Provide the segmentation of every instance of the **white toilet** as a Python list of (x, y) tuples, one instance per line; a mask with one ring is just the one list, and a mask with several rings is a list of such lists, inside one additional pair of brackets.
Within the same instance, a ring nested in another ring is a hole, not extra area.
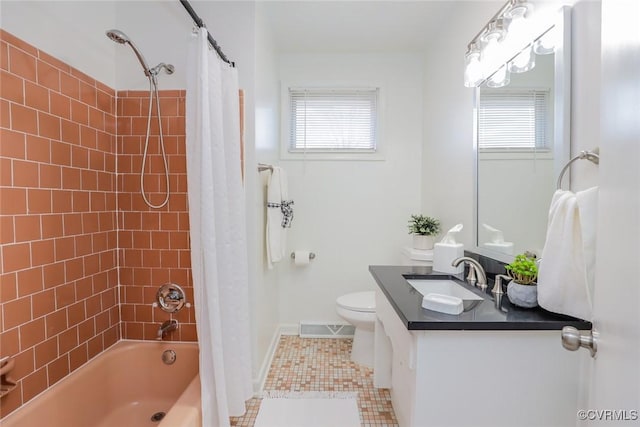
[(373, 368), (374, 340), (374, 329), (376, 316), (375, 311), (375, 291), (366, 291), (347, 294), (341, 296), (336, 299), (336, 310), (339, 315), (355, 327), (355, 331), (353, 341), (351, 355), (351, 360), (366, 367)]

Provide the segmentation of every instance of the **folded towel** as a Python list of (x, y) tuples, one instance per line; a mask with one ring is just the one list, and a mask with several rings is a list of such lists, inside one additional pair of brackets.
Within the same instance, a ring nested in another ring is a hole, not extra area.
[(549, 311), (569, 315), (587, 320), (592, 320), (592, 309), (591, 294), (593, 287), (595, 256), (597, 200), (597, 186), (575, 194), (569, 191), (559, 190), (554, 194), (550, 207), (546, 240), (540, 262), (538, 282), (538, 304)]
[(288, 200), (288, 186), (286, 173), (281, 167), (274, 167), (269, 180), (267, 192), (267, 211), (266, 240), (268, 268), (273, 269), (273, 263), (281, 261), (286, 255), (286, 242), (287, 230), (291, 225), (293, 217), (293, 201)]

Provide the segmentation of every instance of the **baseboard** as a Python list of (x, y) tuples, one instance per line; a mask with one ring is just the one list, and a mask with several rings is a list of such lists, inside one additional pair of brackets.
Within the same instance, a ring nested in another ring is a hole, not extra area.
[(280, 334), (283, 335), (291, 335), (295, 336), (299, 335), (299, 324), (295, 323), (297, 324), (280, 324), (279, 328), (280, 330)]
[(257, 378), (254, 378), (253, 383), (253, 387), (254, 397), (261, 397), (264, 387), (273, 358), (281, 335), (281, 327), (277, 327), (274, 332), (267, 351), (260, 368)]

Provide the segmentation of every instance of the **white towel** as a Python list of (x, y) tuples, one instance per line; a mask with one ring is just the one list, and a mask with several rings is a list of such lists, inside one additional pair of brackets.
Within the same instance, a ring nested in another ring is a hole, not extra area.
[(274, 166), (268, 183), (267, 196), (267, 213), (266, 236), (266, 243), (268, 268), (273, 269), (273, 263), (281, 261), (286, 255), (286, 244), (287, 228), (283, 226), (284, 215), (280, 206), (282, 202), (288, 200), (288, 186), (286, 173), (282, 168)]
[(554, 194), (550, 207), (546, 240), (541, 258), (538, 282), (538, 299), (539, 305), (549, 311), (569, 315), (586, 320), (592, 320), (592, 309), (591, 294), (593, 287), (595, 256), (597, 204), (597, 186), (575, 194), (569, 191), (559, 190)]

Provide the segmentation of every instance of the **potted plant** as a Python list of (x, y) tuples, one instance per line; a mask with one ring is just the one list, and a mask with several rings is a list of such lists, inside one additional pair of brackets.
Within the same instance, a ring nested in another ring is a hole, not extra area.
[(530, 308), (538, 306), (537, 297), (537, 285), (536, 281), (538, 273), (538, 267), (536, 262), (535, 255), (526, 253), (517, 255), (512, 263), (505, 266), (507, 273), (512, 279), (507, 288), (507, 294), (509, 299), (513, 304), (521, 307)]
[(419, 214), (417, 215), (411, 215), (408, 225), (409, 233), (413, 235), (413, 247), (416, 249), (426, 250), (433, 249), (434, 236), (438, 234), (440, 230), (440, 221), (434, 218)]

